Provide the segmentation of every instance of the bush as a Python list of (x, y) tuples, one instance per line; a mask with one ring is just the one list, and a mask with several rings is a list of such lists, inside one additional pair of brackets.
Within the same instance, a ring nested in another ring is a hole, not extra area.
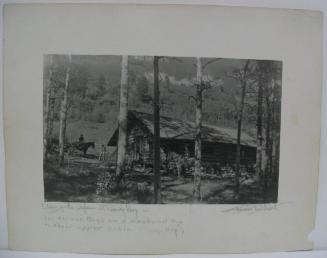
[(115, 175), (115, 170), (108, 171), (104, 172), (98, 176), (96, 186), (96, 194), (99, 195), (103, 194), (107, 192), (112, 193), (117, 193), (118, 191), (125, 190), (126, 188), (124, 172), (125, 172), (125, 168), (119, 176)]
[(104, 172), (98, 176), (96, 187), (96, 194), (99, 195), (100, 195), (108, 191), (110, 192), (114, 192), (116, 188), (116, 177), (114, 173), (106, 172)]
[(137, 183), (137, 187), (136, 196), (139, 203), (145, 203), (147, 199), (151, 192), (148, 185), (147, 186), (147, 182), (143, 182), (141, 183)]

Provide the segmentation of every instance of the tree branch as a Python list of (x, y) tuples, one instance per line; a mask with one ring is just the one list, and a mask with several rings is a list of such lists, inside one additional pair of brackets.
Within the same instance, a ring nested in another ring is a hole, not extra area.
[(196, 98), (194, 96), (190, 95), (188, 97), (189, 102), (192, 98), (194, 101), (196, 101)]
[(222, 59), (224, 58), (215, 58), (213, 59), (212, 59), (207, 62), (202, 66), (202, 70), (203, 70), (209, 65), (213, 63)]

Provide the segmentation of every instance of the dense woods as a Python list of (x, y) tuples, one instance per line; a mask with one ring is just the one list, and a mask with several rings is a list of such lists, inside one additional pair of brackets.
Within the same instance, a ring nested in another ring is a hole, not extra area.
[[(206, 124), (225, 127), (235, 131), (234, 163), (222, 166), (219, 161), (211, 170), (218, 174), (229, 169), (233, 174), (233, 198), (235, 202), (240, 202), (240, 193), (243, 182), (247, 180), (249, 172), (244, 172), (245, 168), (241, 161), (244, 154), (242, 139), (244, 132), (255, 140), (256, 155), (254, 164), (248, 164), (248, 170), (253, 168), (254, 173), (250, 175), (258, 191), (264, 195), (273, 190), (277, 199), (278, 181), (280, 124), (281, 101), (281, 62), (264, 60), (246, 60), (211, 58), (177, 58), (156, 56), (152, 57), (124, 56), (90, 56), (50, 55), (44, 58), (44, 163), (50, 162), (49, 152), (53, 151), (58, 143), (57, 162), (64, 168), (73, 149), (81, 150), (86, 154), (89, 147), (93, 145), (95, 155), (106, 152), (108, 141), (118, 125), (117, 150), (108, 150), (114, 162), (114, 176), (103, 175), (102, 181), (115, 180), (115, 186), (125, 187), (122, 179), (134, 169), (134, 165), (126, 157), (131, 148), (128, 144), (128, 110), (136, 110), (153, 114), (153, 137), (150, 141), (153, 154), (153, 161), (151, 168), (153, 191), (152, 203), (162, 203), (162, 179), (162, 171), (169, 171), (169, 160), (174, 160), (179, 180), (181, 180), (181, 168), (190, 172), (193, 178), (192, 197), (194, 202), (201, 202), (204, 191), (201, 181), (208, 178), (208, 164), (202, 162), (204, 133), (201, 125)], [(187, 143), (183, 156), (173, 158), (168, 149), (161, 144), (161, 116), (171, 117), (175, 119), (194, 123), (194, 149), (190, 152)], [(106, 159), (108, 175), (111, 173), (110, 159)], [(138, 183), (136, 187), (148, 190)], [(195, 153), (192, 159), (190, 153)], [(146, 171), (145, 164), (142, 171)], [(105, 188), (109, 187), (107, 182)]]
[[(120, 56), (108, 56), (106, 60), (105, 56), (74, 56), (72, 63), (73, 75), (69, 92), (68, 119), (72, 121), (85, 121), (99, 123), (109, 123), (117, 121), (120, 80)], [(161, 111), (164, 115), (176, 117), (190, 121), (195, 121), (195, 106), (189, 97), (195, 95), (195, 87), (193, 87), (196, 74), (195, 67), (195, 58), (180, 58), (180, 62), (166, 58), (160, 61), (160, 101), (162, 105)], [(203, 120), (208, 123), (234, 128), (237, 117), (237, 107), (238, 101), (235, 94), (240, 92), (234, 79), (227, 76), (229, 71), (240, 66), (241, 60), (226, 59), (210, 64), (206, 70), (205, 78), (216, 77), (218, 83), (223, 83), (222, 87), (213, 87), (203, 93), (204, 102), (203, 111)], [(130, 109), (136, 109), (142, 111), (148, 111), (152, 106), (151, 100), (153, 92), (153, 61), (148, 58), (140, 60), (130, 56), (129, 83), (131, 87), (129, 91), (129, 103)], [(54, 117), (55, 121), (59, 121), (60, 103), (64, 88), (64, 79), (68, 56), (52, 55), (54, 69), (52, 81), (54, 82), (56, 90), (55, 97), (55, 109)], [(256, 105), (246, 105), (244, 115), (244, 127), (250, 131), (256, 126)], [(49, 60), (46, 58), (44, 69), (44, 83), (49, 77)], [(248, 101), (252, 102), (257, 99), (249, 94)], [(224, 60), (229, 67), (220, 67)], [(176, 70), (170, 68), (171, 64), (175, 64)], [(210, 59), (202, 58), (204, 63)], [(213, 72), (217, 74), (209, 75)]]

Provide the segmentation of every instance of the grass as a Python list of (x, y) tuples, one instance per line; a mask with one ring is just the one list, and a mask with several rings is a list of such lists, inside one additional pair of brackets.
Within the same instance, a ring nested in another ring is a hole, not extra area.
[[(66, 157), (66, 162), (63, 168), (59, 166), (54, 155), (45, 163), (44, 170), (45, 200), (50, 201), (73, 202), (110, 203), (152, 203), (153, 197), (153, 183), (152, 185), (153, 174), (134, 171), (125, 175), (126, 187), (122, 190), (114, 193), (107, 191), (97, 194), (97, 184), (102, 175), (115, 167), (110, 168), (107, 163), (101, 162), (95, 159), (79, 157)], [(241, 185), (240, 196), (238, 201), (234, 201), (234, 195), (233, 178), (220, 178), (208, 179), (203, 178), (201, 182), (201, 187), (202, 199), (200, 203), (216, 204), (239, 203), (272, 203), (277, 201), (277, 191), (272, 190), (263, 195), (256, 182), (245, 183)], [(194, 203), (193, 194), (193, 177), (179, 178), (173, 175), (162, 175), (161, 179), (162, 197), (162, 202), (170, 204)], [(143, 185), (142, 191), (138, 186)]]

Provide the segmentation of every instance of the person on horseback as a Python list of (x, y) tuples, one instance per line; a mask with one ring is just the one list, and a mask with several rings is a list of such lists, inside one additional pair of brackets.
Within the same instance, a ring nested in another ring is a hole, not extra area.
[(78, 145), (80, 148), (81, 148), (84, 143), (84, 137), (82, 133), (79, 138)]

